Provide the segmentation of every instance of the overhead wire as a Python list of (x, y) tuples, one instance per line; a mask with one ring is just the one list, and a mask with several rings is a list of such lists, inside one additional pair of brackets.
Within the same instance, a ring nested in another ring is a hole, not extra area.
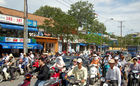
[(70, 8), (70, 6), (61, 2), (62, 1), (56, 0), (54, 0), (61, 4), (65, 6), (66, 7)]
[(64, 0), (62, 1), (69, 5), (71, 5), (71, 3)]

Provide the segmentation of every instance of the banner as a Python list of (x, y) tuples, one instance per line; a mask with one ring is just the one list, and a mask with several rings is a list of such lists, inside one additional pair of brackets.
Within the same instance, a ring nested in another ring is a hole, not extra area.
[[(0, 14), (0, 22), (11, 23), (13, 24), (24, 25), (24, 19), (22, 18), (12, 16)], [(37, 21), (29, 20), (28, 21), (28, 26), (37, 27)]]

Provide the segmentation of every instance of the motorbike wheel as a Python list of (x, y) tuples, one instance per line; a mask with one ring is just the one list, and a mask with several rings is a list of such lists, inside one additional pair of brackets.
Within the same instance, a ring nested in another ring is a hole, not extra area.
[(16, 71), (15, 74), (15, 78), (16, 80), (20, 78), (20, 73)]
[(3, 80), (3, 77), (0, 73), (0, 82), (4, 81)]

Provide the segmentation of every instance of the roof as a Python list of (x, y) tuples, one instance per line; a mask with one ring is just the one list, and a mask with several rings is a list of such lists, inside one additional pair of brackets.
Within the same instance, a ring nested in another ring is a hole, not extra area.
[[(14, 16), (23, 18), (24, 16), (24, 12), (13, 9), (8, 8), (0, 6), (0, 13), (2, 14)], [(45, 19), (50, 20), (50, 18), (48, 18), (40, 16), (34, 15), (30, 13), (28, 13), (28, 19), (32, 20), (37, 21), (37, 25), (42, 25), (44, 23)]]
[(58, 40), (58, 38), (52, 37), (45, 37), (41, 36), (37, 36), (34, 38), (45, 39), (51, 39)]

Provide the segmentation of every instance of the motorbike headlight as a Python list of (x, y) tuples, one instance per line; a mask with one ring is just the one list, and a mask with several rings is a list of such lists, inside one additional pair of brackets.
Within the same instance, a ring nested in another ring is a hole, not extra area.
[(105, 82), (105, 78), (103, 77), (101, 77), (101, 81), (104, 82)]
[(135, 74), (135, 78), (139, 79), (139, 75), (137, 74)]

